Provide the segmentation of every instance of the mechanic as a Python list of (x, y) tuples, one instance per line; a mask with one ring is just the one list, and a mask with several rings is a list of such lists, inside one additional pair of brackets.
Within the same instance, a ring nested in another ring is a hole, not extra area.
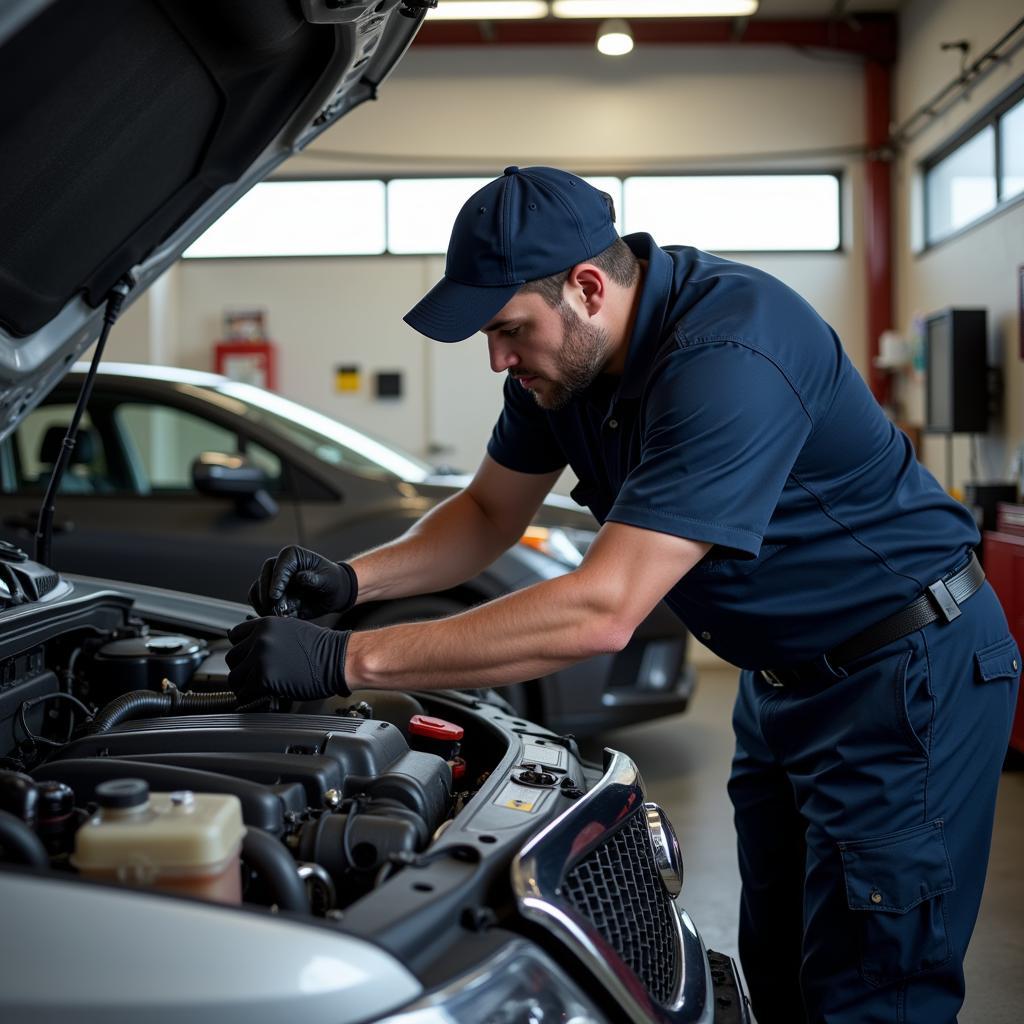
[[(468, 200), (454, 224), (444, 277), (404, 318), (419, 332), (446, 343), (485, 333), (493, 371), (506, 374), (503, 407), (476, 477), (395, 541), (344, 564), (292, 546), (265, 564), (249, 598), (261, 616), (232, 630), (231, 685), (302, 700), (364, 688), (493, 687), (540, 677), (585, 657), (620, 650), (662, 597), (709, 648), (742, 669), (734, 717), (737, 745), (731, 781), (742, 878), (740, 954), (759, 1022), (954, 1022), (964, 994), (963, 959), (977, 915), (988, 857), (998, 780), (1017, 691), (1020, 657), (997, 600), (971, 552), (979, 537), (973, 519), (916, 460), (908, 440), (888, 422), (829, 327), (800, 296), (764, 272), (687, 247), (659, 247), (647, 233), (618, 237), (610, 198), (564, 170), (511, 167)], [(604, 524), (577, 570), (445, 619), (355, 632), (323, 628), (306, 620), (356, 604), (447, 589), (475, 575), (518, 539), (567, 463), (581, 480), (573, 495)]]

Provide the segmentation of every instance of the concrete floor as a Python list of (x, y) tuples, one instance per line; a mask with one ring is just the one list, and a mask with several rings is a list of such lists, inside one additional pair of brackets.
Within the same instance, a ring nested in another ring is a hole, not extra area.
[[(737, 916), (739, 881), (730, 806), (726, 792), (733, 743), (730, 720), (737, 675), (733, 669), (702, 668), (694, 702), (686, 714), (611, 732), (583, 747), (593, 757), (603, 744), (626, 752), (639, 764), (650, 798), (663, 806), (679, 834), (685, 865), (683, 900), (708, 946), (737, 957)], [(959, 1024), (1017, 1024), (1024, 1019), (1024, 801), (1024, 772), (1003, 772), (988, 880), (980, 915), (966, 962), (967, 996)]]

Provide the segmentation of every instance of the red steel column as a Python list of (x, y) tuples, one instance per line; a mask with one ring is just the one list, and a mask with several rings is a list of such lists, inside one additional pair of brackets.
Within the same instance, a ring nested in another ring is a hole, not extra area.
[(893, 294), (892, 161), (886, 145), (891, 121), (891, 65), (869, 57), (865, 61), (865, 118), (868, 153), (865, 168), (865, 232), (867, 275), (867, 309), (869, 384), (877, 400), (884, 403), (888, 399), (889, 377), (873, 364), (879, 350), (879, 334), (893, 326)]

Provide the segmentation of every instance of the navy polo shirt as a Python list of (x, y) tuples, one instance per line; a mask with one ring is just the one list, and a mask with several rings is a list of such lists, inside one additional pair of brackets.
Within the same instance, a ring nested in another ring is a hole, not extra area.
[(778, 667), (811, 659), (907, 604), (936, 579), (963, 562), (979, 538), (973, 519), (917, 461), (907, 438), (889, 422), (845, 354), (837, 335), (798, 294), (765, 272), (687, 247), (659, 248), (648, 234), (624, 239), (648, 265), (623, 375), (604, 375), (560, 411), (543, 411), (522, 385), (506, 380), (503, 409), (487, 448), (492, 459), (515, 471), (544, 474), (569, 464), (580, 480), (572, 495), (602, 522), (617, 522), (713, 544), (706, 557), (666, 595), (666, 601), (700, 640), (725, 659), (744, 668)]

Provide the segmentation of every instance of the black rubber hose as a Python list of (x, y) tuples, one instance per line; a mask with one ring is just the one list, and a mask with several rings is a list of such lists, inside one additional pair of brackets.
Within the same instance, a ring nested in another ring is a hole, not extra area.
[(155, 715), (185, 714), (235, 710), (239, 703), (238, 696), (231, 691), (212, 693), (182, 693), (173, 689), (168, 695), (142, 690), (124, 694), (107, 704), (91, 722), (90, 734), (105, 733), (123, 721)]
[(14, 815), (5, 811), (0, 811), (0, 848), (2, 848), (2, 859), (41, 868), (49, 868), (49, 857), (41, 840), (23, 821)]
[(249, 827), (246, 831), (241, 853), (242, 859), (262, 877), (272, 892), (273, 899), (280, 909), (309, 914), (310, 906), (304, 882), (299, 876), (296, 864), (288, 850), (278, 839), (260, 829)]

